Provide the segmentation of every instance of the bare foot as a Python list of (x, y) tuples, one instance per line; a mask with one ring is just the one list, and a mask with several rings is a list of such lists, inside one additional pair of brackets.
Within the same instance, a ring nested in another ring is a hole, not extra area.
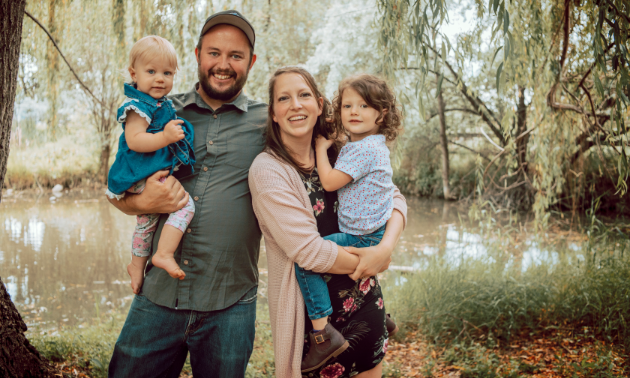
[(152, 259), (152, 264), (157, 267), (166, 270), (169, 275), (174, 278), (178, 279), (183, 280), (185, 276), (185, 272), (181, 269), (175, 260), (172, 254), (164, 253), (158, 249), (158, 250)]
[(141, 266), (136, 265), (132, 262), (133, 263), (128, 264), (127, 269), (129, 275), (131, 279), (131, 287), (134, 293), (135, 294), (139, 294), (141, 288), (143, 283), (144, 275), (144, 267), (139, 267)]

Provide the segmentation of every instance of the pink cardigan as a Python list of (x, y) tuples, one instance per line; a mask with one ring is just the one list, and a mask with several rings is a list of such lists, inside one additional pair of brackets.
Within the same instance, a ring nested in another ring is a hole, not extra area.
[[(320, 237), (310, 201), (302, 180), (296, 170), (268, 153), (263, 152), (254, 160), (249, 172), (249, 182), (254, 210), (264, 237), (268, 264), (268, 297), (270, 318), (274, 347), (276, 376), (281, 378), (302, 377), (300, 369), (304, 339), (305, 306), (294, 272), (294, 262), (306, 269), (321, 273), (326, 272), (333, 266), (337, 256), (337, 245)], [(404, 198), (397, 189), (394, 198), (394, 208), (400, 211), (406, 219), (407, 207)]]

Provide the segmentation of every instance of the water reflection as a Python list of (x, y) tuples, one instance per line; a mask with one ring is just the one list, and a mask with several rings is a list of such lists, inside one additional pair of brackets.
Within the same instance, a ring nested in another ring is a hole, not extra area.
[(135, 220), (115, 210), (98, 193), (88, 192), (64, 196), (53, 201), (46, 196), (23, 195), (19, 198), (5, 197), (0, 205), (0, 273), (14, 302), (29, 325), (42, 325), (60, 323), (71, 324), (125, 304), (130, 294), (125, 268), (129, 257), (129, 243)]
[[(20, 193), (4, 196), (0, 208), (0, 274), (21, 314), (29, 325), (56, 326), (60, 324), (74, 324), (114, 309), (124, 309), (130, 302), (132, 295), (125, 267), (130, 258), (129, 246), (136, 218), (122, 214), (110, 205), (98, 191), (76, 192), (53, 196), (45, 195), (37, 196)], [(456, 266), (463, 261), (482, 258), (505, 265), (519, 266), (524, 270), (531, 266), (544, 262), (563, 263), (582, 258), (580, 254), (560, 254), (555, 251), (566, 250), (580, 251), (580, 242), (560, 239), (565, 245), (542, 246), (525, 235), (522, 240), (504, 247), (491, 246), (493, 241), (485, 240), (467, 220), (467, 209), (457, 204), (435, 200), (408, 198), (409, 213), (407, 226), (393, 256), (392, 270), (422, 270), (431, 258), (437, 256)], [(259, 292), (264, 298), (266, 287), (266, 258), (263, 246), (259, 263), (261, 283)]]

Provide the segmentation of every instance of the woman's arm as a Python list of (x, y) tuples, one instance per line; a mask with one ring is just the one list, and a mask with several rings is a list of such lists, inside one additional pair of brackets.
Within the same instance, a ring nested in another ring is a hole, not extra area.
[(257, 158), (250, 169), (249, 180), (254, 210), (267, 242), (275, 244), (286, 255), (288, 259), (296, 263), (302, 268), (320, 273), (348, 274), (354, 271), (359, 261), (358, 257), (347, 252), (332, 241), (324, 240), (319, 234), (311, 206), (305, 206), (301, 198), (303, 186), (296, 188), (290, 181), (291, 177), (285, 177), (294, 173), (284, 169), (266, 159)]
[(160, 182), (161, 177), (168, 176), (169, 171), (160, 171), (147, 178), (145, 189), (141, 194), (134, 194), (126, 193), (125, 197), (119, 200), (108, 198), (109, 202), (119, 210), (128, 215), (136, 215), (154, 213), (171, 213), (183, 208), (188, 201), (188, 195), (179, 181), (172, 176), (169, 176), (164, 183)]
[(380, 243), (376, 246), (363, 248), (345, 247), (347, 251), (358, 256), (360, 260), (356, 270), (349, 277), (355, 280), (365, 277), (373, 276), (387, 269), (391, 260), (391, 255), (406, 224), (407, 207), (405, 199), (396, 187), (394, 195), (394, 210), (391, 217), (386, 224), (386, 230)]
[(167, 123), (163, 132), (159, 132), (154, 134), (145, 132), (149, 126), (148, 122), (134, 111), (128, 111), (125, 129), (125, 137), (128, 147), (132, 150), (139, 153), (146, 153), (156, 151), (180, 140), (185, 137), (182, 127), (180, 125), (184, 122), (181, 120), (173, 120)]

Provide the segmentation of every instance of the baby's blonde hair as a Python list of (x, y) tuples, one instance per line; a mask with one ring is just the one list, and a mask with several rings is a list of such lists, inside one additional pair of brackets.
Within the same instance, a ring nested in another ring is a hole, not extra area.
[(167, 40), (161, 37), (153, 35), (149, 35), (138, 40), (131, 48), (129, 58), (129, 68), (133, 68), (135, 64), (138, 60), (142, 61), (146, 61), (147, 58), (152, 59), (159, 56), (167, 60), (169, 64), (178, 70), (177, 54), (172, 44)]

